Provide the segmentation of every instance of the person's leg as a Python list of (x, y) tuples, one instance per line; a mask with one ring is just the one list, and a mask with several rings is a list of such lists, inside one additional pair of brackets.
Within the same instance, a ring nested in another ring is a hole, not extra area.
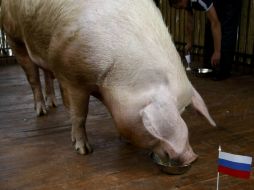
[(206, 68), (212, 68), (211, 61), (211, 57), (213, 53), (214, 49), (213, 39), (211, 29), (210, 23), (207, 19), (207, 22), (205, 26), (205, 40), (204, 45), (203, 62), (203, 67)]
[(218, 15), (221, 23), (222, 34), (221, 51), (221, 58), (220, 63), (216, 70), (216, 76), (215, 76), (217, 80), (228, 78), (230, 75), (232, 66), (234, 59), (234, 53), (236, 44), (237, 36), (237, 29), (239, 21), (239, 17), (241, 9), (241, 2), (236, 0), (224, 0), (218, 5), (221, 6), (216, 8), (220, 11)]

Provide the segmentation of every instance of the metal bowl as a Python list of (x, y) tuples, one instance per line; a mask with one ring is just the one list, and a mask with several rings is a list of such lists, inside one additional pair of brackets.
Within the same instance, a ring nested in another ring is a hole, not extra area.
[(191, 165), (190, 164), (186, 165), (179, 166), (175, 161), (171, 160), (170, 160), (167, 162), (162, 161), (158, 155), (154, 153), (151, 153), (150, 156), (153, 161), (157, 164), (162, 171), (168, 174), (174, 175), (178, 175), (186, 173), (191, 167)]
[(200, 77), (210, 77), (213, 71), (212, 69), (206, 68), (196, 68), (191, 71), (197, 76)]

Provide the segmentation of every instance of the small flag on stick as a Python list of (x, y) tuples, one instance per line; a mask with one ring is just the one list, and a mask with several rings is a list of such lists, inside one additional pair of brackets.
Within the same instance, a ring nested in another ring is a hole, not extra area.
[(218, 168), (218, 172), (230, 175), (235, 177), (247, 179), (250, 178), (251, 174), (251, 171), (252, 157), (247, 156), (237, 155), (220, 151), (219, 150)]

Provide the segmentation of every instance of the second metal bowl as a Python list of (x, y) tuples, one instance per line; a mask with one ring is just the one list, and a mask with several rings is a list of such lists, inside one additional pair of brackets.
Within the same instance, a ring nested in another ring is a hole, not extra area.
[(207, 77), (211, 76), (211, 75), (213, 71), (212, 69), (206, 68), (197, 68), (192, 70), (193, 74), (194, 74), (199, 77)]

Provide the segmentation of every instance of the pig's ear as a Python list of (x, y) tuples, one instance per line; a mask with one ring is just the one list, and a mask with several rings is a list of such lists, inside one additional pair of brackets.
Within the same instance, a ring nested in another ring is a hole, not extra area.
[(179, 154), (182, 153), (188, 141), (188, 131), (187, 127), (185, 123), (181, 117), (179, 112), (176, 107), (175, 103), (171, 100), (169, 100), (166, 102), (160, 102), (155, 100), (140, 111), (140, 115), (141, 115), (144, 127), (146, 128), (148, 132), (156, 138), (161, 140), (170, 145), (175, 152)]

